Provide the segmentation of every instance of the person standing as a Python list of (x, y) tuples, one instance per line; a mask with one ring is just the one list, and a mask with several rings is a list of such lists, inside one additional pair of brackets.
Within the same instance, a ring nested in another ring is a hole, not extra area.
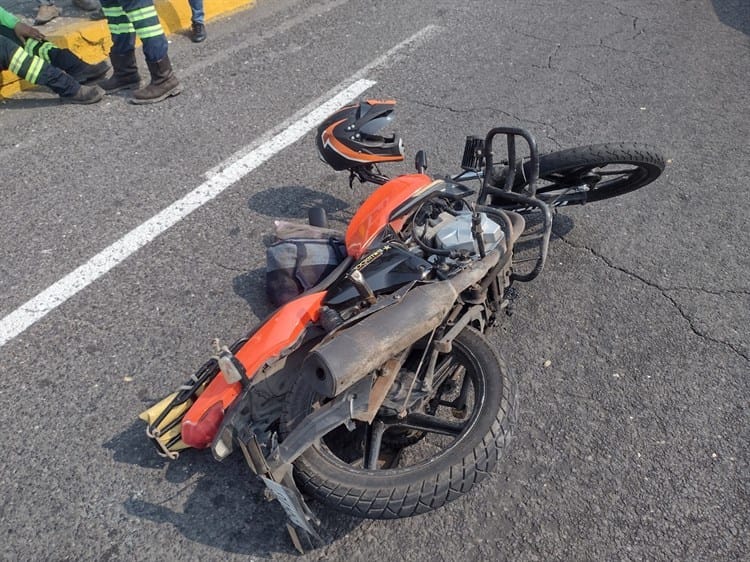
[[(168, 55), (168, 43), (152, 0), (101, 0), (102, 10), (106, 18), (113, 43), (110, 53), (110, 59), (114, 72), (110, 78), (99, 83), (107, 94), (127, 89), (135, 89), (130, 100), (133, 104), (156, 103), (181, 92), (181, 86), (173, 70)], [(136, 36), (141, 39), (145, 58), (150, 73), (151, 81), (147, 86), (140, 88), (140, 76), (136, 62), (135, 51), (135, 42)]]
[(203, 5), (203, 0), (188, 0), (192, 12), (191, 20), (192, 24), (191, 29), (191, 40), (196, 43), (204, 41), (207, 37), (205, 25), (205, 15)]
[(103, 96), (103, 90), (96, 86), (86, 86), (81, 84), (101, 77), (110, 69), (105, 61), (94, 65), (86, 63), (69, 50), (59, 48), (47, 41), (44, 35), (37, 29), (23, 23), (16, 17), (0, 7), (0, 70), (8, 70), (31, 83), (49, 87), (64, 100), (72, 103), (85, 104), (98, 102)]

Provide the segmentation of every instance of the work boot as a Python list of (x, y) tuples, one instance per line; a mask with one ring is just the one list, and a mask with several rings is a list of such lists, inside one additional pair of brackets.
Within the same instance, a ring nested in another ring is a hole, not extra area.
[(202, 23), (196, 22), (192, 22), (191, 35), (190, 35), (192, 42), (198, 43), (204, 41), (207, 37), (205, 25)]
[(156, 62), (146, 61), (151, 75), (151, 80), (150, 84), (133, 92), (133, 96), (129, 101), (134, 104), (143, 104), (156, 103), (165, 99), (168, 97), (178, 95), (181, 91), (181, 87), (179, 82), (173, 71), (169, 58), (166, 56)]
[(90, 104), (95, 103), (101, 100), (105, 93), (103, 89), (96, 85), (91, 86), (81, 85), (76, 93), (71, 96), (61, 96), (61, 100), (66, 103), (77, 104)]
[(137, 66), (135, 56), (135, 51), (131, 51), (125, 54), (120, 54), (110, 53), (110, 59), (114, 72), (110, 78), (98, 82), (98, 85), (104, 90), (106, 94), (110, 94), (127, 89), (133, 89), (138, 87), (140, 83), (140, 77)]
[(43, 25), (51, 21), (61, 15), (61, 10), (56, 5), (52, 4), (44, 4), (39, 6), (37, 14), (34, 21), (35, 25)]

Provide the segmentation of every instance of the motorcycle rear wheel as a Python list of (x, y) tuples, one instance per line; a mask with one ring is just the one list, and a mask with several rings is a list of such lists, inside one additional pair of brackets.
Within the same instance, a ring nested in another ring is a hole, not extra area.
[[(341, 427), (329, 433), (294, 462), (296, 480), (303, 490), (334, 509), (359, 517), (378, 519), (402, 518), (434, 510), (466, 493), (493, 469), (509, 442), (517, 411), (517, 389), (504, 364), (482, 334), (468, 327), (454, 340), (451, 353), (441, 356), (438, 364), (444, 364), (453, 375), (447, 378), (431, 396), (430, 405), (409, 413), (404, 420), (382, 416), (383, 408), (373, 423), (387, 423), (392, 438), (383, 440), (375, 453), (367, 450), (368, 440), (364, 438), (373, 426), (360, 421), (352, 433)], [(288, 396), (281, 427), (283, 437), (320, 401), (304, 379), (300, 379)], [(450, 408), (450, 397), (455, 405), (464, 385), (469, 399), (461, 421), (455, 419), (463, 413)], [(376, 459), (377, 468), (365, 468), (367, 454)], [(388, 450), (395, 443), (406, 444), (402, 449)]]
[[(566, 188), (572, 188), (585, 184), (591, 188), (586, 194), (585, 202), (592, 202), (606, 199), (624, 194), (645, 186), (657, 179), (665, 168), (664, 158), (651, 146), (634, 143), (612, 143), (577, 147), (541, 156), (537, 196), (549, 204), (555, 205), (578, 204), (583, 202), (575, 192), (565, 194)], [(531, 173), (530, 164), (525, 162), (522, 173), (517, 173), (514, 191), (520, 191), (526, 184), (525, 180)]]

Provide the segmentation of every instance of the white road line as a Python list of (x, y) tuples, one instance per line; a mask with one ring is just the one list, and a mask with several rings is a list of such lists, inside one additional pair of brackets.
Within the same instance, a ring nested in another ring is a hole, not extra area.
[(280, 151), (298, 140), (335, 110), (354, 99), (376, 83), (370, 80), (360, 79), (247, 154), (222, 170), (191, 192), (133, 230), (76, 269), (5, 317), (0, 322), (0, 346), (2, 346), (151, 241), (194, 211), (213, 199)]
[(434, 26), (427, 26), (357, 72), (337, 87), (343, 89), (322, 103), (313, 102), (314, 108), (288, 121), (271, 131), (215, 169), (206, 182), (147, 221), (134, 229), (76, 269), (0, 320), (0, 348), (14, 338), (161, 234), (197, 209), (214, 198), (276, 154), (302, 137), (336, 109), (356, 98), (376, 83), (363, 77), (369, 71), (383, 64), (400, 50), (407, 46), (424, 39), (440, 28)]

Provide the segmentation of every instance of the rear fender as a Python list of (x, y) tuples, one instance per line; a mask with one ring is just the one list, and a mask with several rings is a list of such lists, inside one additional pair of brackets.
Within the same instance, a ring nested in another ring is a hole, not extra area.
[[(273, 313), (264, 323), (234, 354), (244, 367), (248, 379), (252, 379), (255, 375), (266, 363), (279, 356), (297, 342), (309, 323), (317, 321), (322, 302), (326, 292), (321, 292), (305, 295), (286, 304)], [(185, 415), (182, 422), (182, 436), (187, 445), (197, 448), (205, 448), (209, 446), (214, 437), (226, 410), (240, 394), (243, 386), (242, 382), (227, 383), (224, 376), (216, 376), (209, 384)], [(212, 408), (221, 410), (221, 415), (216, 422), (213, 432), (203, 433), (203, 438), (191, 443), (190, 435)]]

